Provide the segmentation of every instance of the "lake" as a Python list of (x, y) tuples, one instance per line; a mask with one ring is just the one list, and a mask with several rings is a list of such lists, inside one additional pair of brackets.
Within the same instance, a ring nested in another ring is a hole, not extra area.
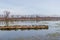
[[(60, 21), (37, 21), (39, 22), (33, 21), (26, 21), (20, 22), (22, 21), (17, 21), (15, 22), (9, 22), (9, 25), (48, 25), (49, 27), (49, 29), (42, 29), (34, 30), (36, 29), (26, 30), (19, 30), (21, 29), (15, 30), (0, 30), (0, 40), (60, 40)], [(1, 21), (0, 20), (0, 25), (3, 26), (5, 25), (5, 22)]]

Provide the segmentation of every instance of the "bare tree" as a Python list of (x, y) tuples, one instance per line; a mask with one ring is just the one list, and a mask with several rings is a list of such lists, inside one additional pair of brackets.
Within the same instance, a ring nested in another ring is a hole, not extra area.
[(10, 12), (8, 11), (4, 11), (5, 23), (7, 24), (4, 26), (9, 26), (9, 18), (8, 20)]

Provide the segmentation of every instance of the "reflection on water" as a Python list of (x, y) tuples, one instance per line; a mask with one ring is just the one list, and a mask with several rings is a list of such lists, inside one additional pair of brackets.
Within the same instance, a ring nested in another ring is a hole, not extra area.
[[(9, 21), (9, 23), (8, 21), (9, 25), (41, 25), (37, 22), (39, 21)], [(6, 24), (5, 21), (0, 21), (0, 26), (4, 26)]]
[[(28, 30), (41, 30), (43, 29), (0, 29), (2, 31), (12, 31), (12, 30), (16, 31), (21, 30), (21, 31)], [(45, 29), (43, 30), (48, 30), (49, 29)]]
[[(12, 30), (8, 31), (10, 30), (0, 30), (0, 40), (60, 40), (60, 24), (59, 26), (60, 22), (60, 21), (43, 21), (35, 22), (33, 21), (29, 22), (31, 21), (23, 22), (19, 21), (17, 22), (9, 22), (9, 25), (32, 25), (30, 24), (37, 25), (48, 25), (49, 27), (49, 29), (41, 29), (43, 30), (38, 29), (34, 30), (34, 29), (29, 30), (31, 29), (25, 30), (18, 30), (20, 29)], [(0, 25), (4, 25), (4, 21), (3, 23), (1, 20)]]

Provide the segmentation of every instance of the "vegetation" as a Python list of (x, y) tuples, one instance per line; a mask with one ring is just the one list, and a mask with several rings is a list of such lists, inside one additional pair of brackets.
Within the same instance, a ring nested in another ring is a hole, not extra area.
[(5, 15), (4, 13), (5, 19), (5, 20), (6, 25), (4, 26), (9, 26), (9, 22), (8, 18), (10, 13), (9, 11), (4, 11)]

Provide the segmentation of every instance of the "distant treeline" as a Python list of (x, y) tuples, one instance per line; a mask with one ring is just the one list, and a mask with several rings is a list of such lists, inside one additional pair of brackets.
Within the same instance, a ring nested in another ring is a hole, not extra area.
[(3, 15), (4, 16), (0, 15), (0, 20), (6, 20), (4, 19), (9, 20), (31, 20), (42, 21), (56, 21), (60, 20), (60, 17), (46, 17), (34, 16), (25, 16), (27, 15), (23, 16), (17, 15), (12, 15), (7, 17), (3, 17), (5, 16)]

